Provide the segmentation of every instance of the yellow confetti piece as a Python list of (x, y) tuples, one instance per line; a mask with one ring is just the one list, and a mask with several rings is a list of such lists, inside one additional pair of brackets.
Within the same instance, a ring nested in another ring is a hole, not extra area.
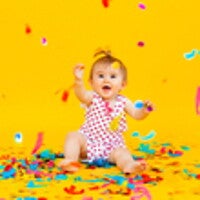
[(110, 123), (109, 129), (112, 131), (114, 131), (118, 130), (120, 121), (122, 116), (122, 114), (120, 114), (120, 115), (115, 117)]
[(120, 63), (116, 61), (112, 63), (112, 67), (115, 69), (119, 69), (120, 67)]

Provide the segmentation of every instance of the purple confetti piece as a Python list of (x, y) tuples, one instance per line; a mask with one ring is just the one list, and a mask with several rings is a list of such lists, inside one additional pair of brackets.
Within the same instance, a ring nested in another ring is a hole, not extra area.
[(147, 8), (146, 7), (143, 3), (139, 3), (138, 6), (139, 8), (143, 10)]
[(41, 42), (43, 46), (46, 46), (48, 43), (46, 38), (44, 37), (42, 37)]

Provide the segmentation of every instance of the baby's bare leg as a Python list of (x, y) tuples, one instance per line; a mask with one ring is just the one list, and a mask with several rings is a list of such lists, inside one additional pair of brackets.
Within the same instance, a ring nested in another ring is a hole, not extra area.
[(109, 161), (114, 163), (121, 169), (123, 173), (133, 173), (137, 174), (143, 171), (146, 167), (146, 165), (144, 161), (137, 161), (132, 158), (131, 154), (128, 150), (128, 149), (120, 147), (121, 148), (117, 148), (111, 152), (109, 159)]
[(68, 171), (77, 171), (78, 169), (78, 165), (76, 165), (81, 155), (82, 157), (85, 156), (86, 156), (86, 140), (84, 136), (77, 132), (72, 132), (68, 134), (67, 134), (64, 147), (64, 156), (65, 158), (60, 162), (59, 166)]

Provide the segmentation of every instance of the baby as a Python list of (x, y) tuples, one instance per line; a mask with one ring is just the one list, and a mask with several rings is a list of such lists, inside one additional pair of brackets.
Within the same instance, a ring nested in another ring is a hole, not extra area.
[(125, 145), (123, 134), (127, 129), (126, 118), (126, 114), (130, 115), (133, 118), (139, 120), (143, 119), (149, 115), (150, 111), (148, 108), (153, 105), (148, 101), (144, 101), (144, 106), (140, 109), (136, 108), (132, 102), (127, 98), (119, 94), (122, 89), (127, 85), (127, 70), (123, 63), (118, 59), (112, 56), (110, 52), (103, 51), (98, 53), (99, 58), (94, 63), (91, 69), (89, 80), (93, 91), (89, 91), (84, 88), (83, 77), (84, 65), (80, 64), (76, 65), (74, 69), (74, 78), (75, 76), (74, 90), (75, 94), (80, 101), (84, 104), (86, 109), (85, 122), (77, 132), (68, 133), (66, 139), (64, 149), (64, 154), (65, 158), (60, 162), (59, 166), (65, 170), (73, 172), (77, 171), (79, 167), (78, 162), (80, 158), (86, 159), (90, 162), (100, 159), (104, 159), (115, 164), (124, 173), (134, 173), (136, 174), (141, 172), (145, 169), (146, 165), (144, 161), (138, 161), (134, 160), (131, 154)]

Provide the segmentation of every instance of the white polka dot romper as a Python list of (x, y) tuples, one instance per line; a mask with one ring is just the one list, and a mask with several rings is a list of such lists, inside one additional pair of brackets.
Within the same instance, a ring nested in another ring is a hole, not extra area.
[[(124, 96), (120, 95), (116, 96), (116, 101), (112, 109), (108, 107), (107, 102), (102, 99), (97, 93), (94, 93), (93, 98), (91, 105), (87, 107), (85, 116), (86, 118), (85, 122), (80, 129), (80, 133), (87, 137), (87, 158), (89, 162), (99, 159), (107, 159), (112, 151), (116, 148), (121, 147), (125, 148), (125, 144), (123, 136), (123, 132), (126, 131), (127, 127), (125, 115), (124, 110), (126, 99)], [(116, 125), (110, 125), (114, 123)]]

